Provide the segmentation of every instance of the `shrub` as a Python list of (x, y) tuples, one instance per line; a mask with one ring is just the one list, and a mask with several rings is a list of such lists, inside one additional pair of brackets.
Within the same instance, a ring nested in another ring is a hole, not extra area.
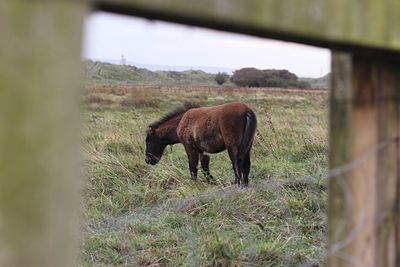
[(232, 76), (230, 80), (235, 84), (239, 86), (248, 87), (260, 87), (258, 83), (258, 79), (262, 78), (262, 71), (254, 68), (243, 68), (235, 71)]
[(239, 86), (252, 87), (270, 87), (293, 88), (309, 88), (309, 84), (303, 81), (299, 81), (297, 76), (287, 70), (277, 70), (275, 69), (261, 70), (254, 68), (241, 68), (243, 69), (236, 70), (232, 76), (231, 79), (232, 82)]
[(228, 80), (229, 76), (228, 74), (219, 72), (219, 74), (218, 72), (215, 76), (215, 81), (216, 81), (218, 85), (222, 85), (223, 84)]

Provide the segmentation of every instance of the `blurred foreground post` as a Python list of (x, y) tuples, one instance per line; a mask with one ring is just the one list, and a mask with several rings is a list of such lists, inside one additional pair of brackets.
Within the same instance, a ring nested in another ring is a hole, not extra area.
[(400, 63), (391, 59), (371, 58), (354, 54), (333, 53), (331, 105), (330, 116), (330, 168), (333, 169), (347, 164), (347, 170), (331, 179), (329, 183), (329, 228), (328, 237), (329, 266), (378, 266), (393, 267), (400, 266), (399, 237), (400, 224), (399, 215), (399, 188), (400, 183), (399, 168), (399, 144), (398, 139), (400, 131)]
[(76, 248), (73, 241), (76, 234), (77, 192), (78, 175), (77, 162), (79, 155), (79, 117), (80, 57), (81, 35), (85, 5), (60, 1), (49, 1), (1, 0), (0, 5), (0, 166), (0, 266), (75, 266), (74, 258)]

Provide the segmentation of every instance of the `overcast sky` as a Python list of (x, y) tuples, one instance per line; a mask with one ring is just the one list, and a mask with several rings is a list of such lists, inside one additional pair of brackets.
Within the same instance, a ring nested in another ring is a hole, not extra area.
[(262, 69), (287, 69), (302, 77), (320, 77), (330, 71), (330, 50), (303, 45), (217, 31), (194, 27), (156, 21), (151, 21), (139, 18), (103, 13), (92, 13), (86, 20), (83, 57), (100, 60), (120, 60), (123, 54), (127, 61), (145, 64), (180, 66), (194, 66), (223, 67), (233, 69), (238, 69), (244, 67), (254, 67)]

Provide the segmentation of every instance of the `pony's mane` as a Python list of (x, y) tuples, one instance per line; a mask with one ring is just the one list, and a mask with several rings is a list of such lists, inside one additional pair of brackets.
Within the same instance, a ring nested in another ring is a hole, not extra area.
[(160, 126), (162, 124), (177, 116), (182, 114), (189, 110), (189, 109), (201, 107), (198, 104), (190, 102), (187, 102), (183, 104), (185, 105), (176, 108), (165, 115), (160, 119), (153, 123), (148, 126), (151, 128), (156, 128)]

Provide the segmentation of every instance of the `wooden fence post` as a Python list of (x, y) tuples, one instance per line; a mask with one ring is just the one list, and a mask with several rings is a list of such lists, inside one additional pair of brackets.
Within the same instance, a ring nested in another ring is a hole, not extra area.
[(84, 17), (86, 8), (84, 4), (73, 1), (48, 1), (2, 0), (0, 4), (0, 164), (0, 266), (75, 266), (76, 247), (73, 241), (76, 231), (77, 195), (79, 145), (79, 106), (81, 37)]
[(329, 266), (381, 266), (396, 267), (399, 261), (398, 247), (399, 241), (395, 238), (399, 230), (398, 219), (398, 192), (397, 188), (399, 181), (399, 150), (398, 141), (400, 122), (399, 108), (400, 102), (400, 64), (386, 60), (334, 52), (332, 59), (332, 85), (330, 119), (330, 168), (333, 169), (350, 163), (349, 170), (342, 174), (334, 177), (329, 181), (329, 203), (328, 240)]

